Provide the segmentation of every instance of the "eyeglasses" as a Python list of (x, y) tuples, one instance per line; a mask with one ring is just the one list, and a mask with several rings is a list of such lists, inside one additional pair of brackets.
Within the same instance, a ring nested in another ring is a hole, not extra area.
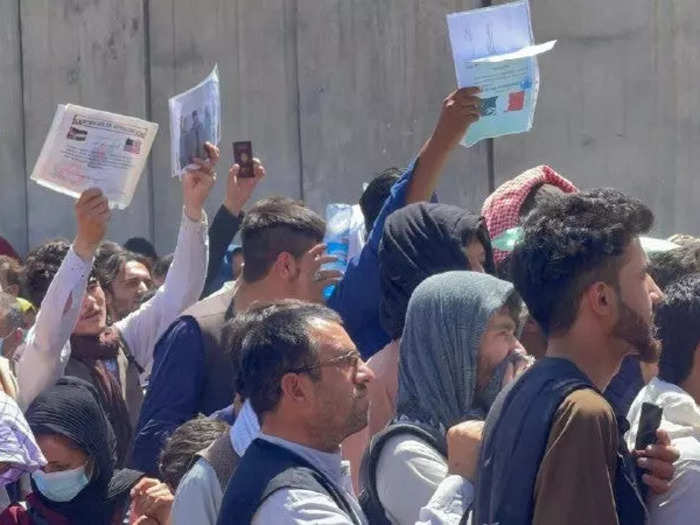
[(331, 359), (317, 363), (317, 364), (289, 370), (288, 373), (294, 373), (298, 374), (303, 373), (307, 373), (324, 367), (333, 366), (348, 366), (356, 370), (361, 358), (360, 354), (355, 350), (351, 350), (346, 353)]

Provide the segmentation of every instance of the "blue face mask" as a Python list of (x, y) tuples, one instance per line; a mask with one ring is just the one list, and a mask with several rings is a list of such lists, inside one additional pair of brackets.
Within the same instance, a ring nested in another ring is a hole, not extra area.
[(55, 502), (68, 502), (75, 498), (89, 483), (89, 479), (86, 474), (84, 465), (70, 470), (47, 473), (41, 470), (34, 471), (31, 476), (38, 490), (48, 499)]

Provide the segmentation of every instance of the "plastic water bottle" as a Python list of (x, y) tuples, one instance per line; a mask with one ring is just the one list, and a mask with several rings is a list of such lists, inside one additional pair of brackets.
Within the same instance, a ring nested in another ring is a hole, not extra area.
[[(351, 204), (333, 203), (326, 206), (326, 234), (323, 242), (327, 245), (327, 253), (332, 256), (337, 257), (337, 261), (323, 266), (323, 270), (337, 270), (345, 273), (348, 262), (348, 256), (350, 237), (350, 230), (353, 212)], [(329, 285), (324, 290), (324, 299), (328, 300), (333, 292), (335, 285)]]

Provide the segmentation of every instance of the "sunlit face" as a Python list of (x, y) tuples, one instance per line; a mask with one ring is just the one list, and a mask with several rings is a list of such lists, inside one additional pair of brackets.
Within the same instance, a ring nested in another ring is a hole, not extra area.
[(87, 464), (89, 456), (72, 441), (66, 437), (54, 434), (40, 434), (36, 436), (37, 444), (38, 444), (47, 461), (47, 465), (42, 469), (48, 473), (75, 469)]
[(133, 260), (125, 263), (120, 270), (117, 276), (106, 293), (106, 297), (111, 317), (113, 322), (120, 320), (139, 308), (143, 296), (153, 285), (151, 275), (145, 265), (137, 261)]
[(482, 243), (478, 239), (474, 239), (462, 249), (463, 250), (469, 261), (470, 270), (476, 272), (485, 273), (486, 255), (486, 251)]
[(84, 297), (78, 321), (73, 332), (76, 335), (98, 335), (106, 326), (106, 306), (105, 295), (100, 285), (97, 281), (91, 281), (88, 285), (86, 293)]
[(658, 357), (659, 343), (653, 336), (652, 325), (653, 303), (657, 301), (658, 287), (652, 286), (648, 271), (648, 260), (638, 239), (634, 239), (626, 249), (623, 255), (625, 262), (619, 271), (618, 278), (619, 289), (618, 306), (618, 317), (612, 334), (630, 345), (632, 352), (638, 354), (643, 361), (653, 361)]
[(485, 387), (494, 371), (510, 353), (521, 347), (516, 337), (516, 323), (510, 314), (508, 308), (504, 306), (490, 318), (485, 332), (482, 337), (478, 356), (477, 389), (481, 389)]
[(367, 426), (369, 405), (368, 384), (375, 376), (361, 358), (354, 343), (345, 330), (340, 324), (320, 320), (314, 323), (313, 334), (320, 348), (318, 360), (320, 364), (326, 363), (329, 365), (319, 367), (321, 379), (314, 383), (315, 415), (314, 420), (317, 424), (319, 432), (326, 432), (338, 444), (346, 437)]

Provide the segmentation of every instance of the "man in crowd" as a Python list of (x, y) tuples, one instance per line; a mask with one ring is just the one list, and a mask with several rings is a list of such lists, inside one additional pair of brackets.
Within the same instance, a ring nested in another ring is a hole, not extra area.
[(241, 230), (244, 264), (242, 276), (229, 293), (214, 297), (216, 308), (199, 308), (207, 299), (199, 303), (176, 322), (158, 343), (155, 353), (155, 364), (137, 430), (132, 460), (133, 467), (146, 472), (155, 472), (158, 453), (164, 441), (176, 427), (200, 413), (209, 414), (229, 405), (233, 399), (235, 370), (226, 349), (221, 345), (221, 336), (227, 320), (257, 301), (264, 302), (288, 298), (321, 302), (323, 288), (337, 281), (339, 273), (320, 270), (321, 265), (335, 259), (323, 255), (325, 247), (321, 244), (325, 231), (325, 223), (317, 214), (300, 203), (286, 198), (272, 198), (258, 202), (246, 215)]
[(663, 410), (660, 428), (668, 432), (672, 444), (680, 452), (680, 459), (674, 464), (675, 475), (668, 493), (649, 498), (649, 525), (658, 525), (672, 523), (694, 523), (700, 514), (700, 407), (700, 329), (700, 274), (695, 272), (666, 287), (664, 300), (658, 308), (655, 317), (655, 321), (662, 346), (658, 377), (653, 379), (641, 391), (633, 403), (628, 416), (631, 428), (626, 441), (631, 448), (634, 444), (639, 430), (642, 403), (653, 403)]
[(131, 313), (137, 310), (142, 301), (142, 297), (153, 287), (150, 263), (144, 256), (129, 251), (123, 250), (108, 258), (98, 272), (98, 277), (100, 285), (104, 292), (108, 317), (112, 323), (122, 320)]
[[(261, 435), (247, 449), (226, 491), (217, 523), (223, 525), (233, 523), (310, 523), (363, 524), (367, 521), (353, 492), (347, 465), (342, 464), (339, 447), (344, 438), (366, 426), (368, 405), (367, 386), (374, 375), (364, 363), (356, 347), (344, 329), (337, 314), (320, 305), (300, 304), (295, 307), (285, 307), (252, 326), (243, 342), (241, 361), (241, 387), (261, 421)], [(464, 511), (461, 491), (464, 481), (460, 475), (452, 475), (439, 486), (437, 496), (421, 513), (421, 519), (441, 524), (441, 516), (449, 516), (457, 522)], [(479, 441), (454, 431), (449, 438), (450, 455), (461, 455)]]
[[(633, 462), (621, 436), (626, 429), (624, 420), (617, 421), (612, 408), (601, 395), (626, 355), (638, 353), (643, 359), (657, 355), (658, 343), (651, 334), (652, 299), (648, 285), (647, 260), (638, 237), (652, 226), (653, 215), (645, 205), (614, 190), (594, 190), (557, 199), (537, 207), (525, 220), (523, 238), (512, 254), (512, 272), (515, 286), (534, 318), (548, 337), (546, 355), (498, 398), (487, 418), (478, 476), (475, 509), (475, 523), (550, 524), (607, 523), (644, 524), (646, 513)], [(641, 453), (640, 467), (653, 469), (642, 480), (655, 491), (667, 491), (677, 453), (668, 446), (668, 435), (660, 431), (658, 444)]]
[(650, 273), (660, 288), (664, 289), (674, 282), (686, 275), (700, 271), (700, 240), (691, 240), (678, 247), (667, 251), (659, 252), (650, 255)]
[(0, 286), (4, 292), (8, 293), (16, 297), (21, 294), (22, 286), (22, 280), (23, 270), (22, 266), (18, 260), (12, 257), (5, 255), (0, 255)]
[(219, 150), (209, 144), (209, 159), (199, 162), (197, 171), (188, 171), (182, 178), (183, 216), (173, 263), (165, 284), (150, 301), (112, 326), (107, 325), (105, 295), (97, 279), (91, 277), (93, 258), (104, 236), (110, 215), (107, 200), (97, 188), (84, 191), (76, 204), (77, 234), (72, 246), (59, 242), (49, 243), (35, 253), (28, 262), (28, 284), (34, 301), (41, 306), (35, 325), (28, 335), (17, 366), (17, 372), (20, 388), (20, 406), (27, 407), (35, 397), (65, 374), (81, 377), (94, 385), (99, 392), (117, 437), (119, 464), (124, 462), (143, 399), (142, 377), (151, 368), (154, 345), (171, 322), (187, 307), (196, 301), (203, 287), (207, 261), (207, 219), (203, 206), (213, 184), (213, 172)]
[(391, 338), (384, 330), (380, 322), (379, 306), (382, 294), (380, 284), (378, 251), (386, 220), (389, 215), (408, 204), (429, 200), (435, 191), (439, 178), (452, 150), (457, 146), (471, 124), (479, 119), (479, 107), (478, 88), (462, 88), (452, 93), (443, 101), (440, 116), (433, 132), (407, 170), (392, 186), (390, 194), (373, 224), (366, 224), (371, 229), (366, 244), (358, 257), (350, 260), (343, 279), (336, 287), (327, 304), (341, 315), (347, 330), (366, 360), (390, 342)]

